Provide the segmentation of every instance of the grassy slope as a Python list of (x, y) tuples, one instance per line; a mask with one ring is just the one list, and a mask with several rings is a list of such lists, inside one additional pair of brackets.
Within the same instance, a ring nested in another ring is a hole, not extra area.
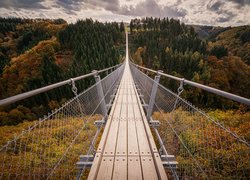
[[(62, 178), (70, 177), (75, 178), (77, 170), (76, 162), (79, 161), (79, 156), (82, 154), (86, 154), (90, 146), (90, 141), (93, 137), (97, 129), (93, 121), (99, 120), (100, 116), (96, 115), (91, 117), (85, 117), (85, 119), (74, 118), (58, 119), (53, 119), (42, 122), (40, 126), (36, 126), (30, 133), (27, 133), (14, 143), (10, 143), (7, 150), (0, 151), (0, 158), (4, 160), (5, 164), (10, 161), (11, 167), (5, 165), (4, 176), (8, 175), (9, 173), (13, 175), (17, 173), (22, 174), (23, 172), (25, 178), (30, 168), (32, 173), (38, 175), (50, 172), (63, 155), (63, 163), (60, 163), (54, 174)], [(13, 139), (13, 135), (19, 135), (24, 130), (38, 122), (37, 120), (33, 122), (25, 122), (15, 126), (4, 126), (0, 127), (0, 148), (8, 141)], [(101, 132), (97, 140), (96, 149), (101, 137)], [(85, 126), (83, 121), (87, 122)], [(70, 147), (69, 151), (66, 150)]]
[[(249, 159), (249, 147), (237, 140), (230, 134), (202, 115), (198, 113), (191, 113), (187, 111), (183, 111), (181, 108), (172, 113), (163, 113), (155, 112), (153, 115), (154, 119), (160, 120), (161, 124), (159, 131), (162, 138), (165, 143), (165, 146), (169, 154), (175, 155), (177, 159), (180, 173), (185, 172), (181, 178), (186, 178), (188, 179), (197, 176), (196, 178), (202, 177), (194, 167), (195, 163), (194, 159), (199, 162), (200, 166), (205, 170), (210, 179), (223, 179), (224, 176), (230, 179), (240, 178), (241, 179), (248, 177), (250, 165), (247, 159)], [(226, 127), (244, 138), (249, 142), (250, 138), (249, 130), (250, 126), (250, 112), (242, 113), (231, 111), (223, 112), (225, 111), (216, 110), (218, 111), (212, 111), (208, 113)], [(181, 141), (185, 144), (185, 148), (181, 142)], [(185, 149), (188, 148), (189, 152)], [(177, 134), (179, 138), (175, 135)]]

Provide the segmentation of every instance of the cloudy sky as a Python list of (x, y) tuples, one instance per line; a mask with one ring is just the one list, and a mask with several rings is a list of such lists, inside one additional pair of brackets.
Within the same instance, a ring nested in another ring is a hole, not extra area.
[(0, 0), (0, 16), (5, 17), (41, 18), (62, 18), (70, 22), (74, 22), (78, 19), (92, 18), (103, 22), (108, 21), (124, 21), (128, 22), (132, 18), (138, 17), (137, 18), (149, 16), (158, 17), (171, 17), (180, 19), (183, 22), (190, 24), (225, 26), (233, 26), (250, 24), (250, 0)]

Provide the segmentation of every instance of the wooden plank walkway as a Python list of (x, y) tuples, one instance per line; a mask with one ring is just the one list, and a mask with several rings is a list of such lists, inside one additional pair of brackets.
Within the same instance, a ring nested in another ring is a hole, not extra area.
[(126, 58), (124, 73), (122, 78), (110, 113), (99, 145), (89, 174), (88, 179), (132, 179), (130, 180), (139, 179), (167, 179), (167, 177), (159, 155), (152, 135), (136, 90), (128, 62), (128, 55)]

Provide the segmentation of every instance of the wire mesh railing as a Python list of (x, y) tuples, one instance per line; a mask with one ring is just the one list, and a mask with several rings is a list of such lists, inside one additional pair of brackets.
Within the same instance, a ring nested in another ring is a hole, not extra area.
[[(108, 75), (100, 81), (78, 95), (77, 91), (72, 89), (76, 96), (58, 109), (56, 109), (43, 118), (33, 122), (31, 126), (15, 137), (0, 148), (0, 179), (75, 179), (79, 170), (75, 164), (78, 161), (81, 154), (87, 154), (93, 139), (99, 128), (94, 125), (94, 121), (103, 119), (105, 115), (100, 106), (104, 100), (108, 104), (112, 99), (112, 95), (121, 78), (124, 65), (121, 66)], [(101, 100), (98, 96), (98, 83), (101, 83), (103, 90), (104, 97)]]
[[(176, 167), (169, 166), (169, 169), (166, 170), (170, 179), (248, 179), (250, 176), (250, 144), (243, 138), (238, 136), (229, 129), (225, 127), (216, 120), (181, 98), (176, 94), (158, 83), (152, 118), (160, 121), (160, 126), (158, 127), (158, 131), (162, 139), (162, 144), (158, 144), (160, 150), (163, 145), (166, 149), (168, 154), (174, 155), (178, 163)], [(150, 99), (151, 91), (154, 81), (153, 79), (149, 77), (138, 69), (131, 62), (131, 70), (134, 80), (144, 97), (145, 103), (148, 104)], [(173, 172), (177, 172), (178, 178), (174, 176)]]
[(196, 88), (201, 89), (206, 91), (226, 98), (240, 103), (243, 104), (250, 106), (250, 99), (243, 97), (230, 93), (214, 88), (201, 84), (188, 80), (184, 78), (180, 78), (169, 74), (164, 73), (161, 71), (157, 71), (141, 66), (135, 64), (131, 62), (131, 64), (132, 64), (138, 68), (147, 72), (147, 73), (151, 73), (156, 74), (156, 73), (160, 75), (170, 79), (173, 80), (178, 81)]

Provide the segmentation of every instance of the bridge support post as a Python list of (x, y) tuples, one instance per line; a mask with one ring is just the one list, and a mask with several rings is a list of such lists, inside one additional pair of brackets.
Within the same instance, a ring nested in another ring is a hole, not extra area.
[(95, 78), (96, 83), (97, 87), (97, 91), (99, 99), (101, 103), (100, 105), (101, 107), (102, 112), (104, 116), (104, 118), (107, 114), (106, 104), (103, 92), (101, 81), (100, 74), (99, 76), (98, 71), (95, 70), (91, 72), (95, 72), (94, 78)]
[(154, 79), (154, 83), (152, 88), (149, 102), (147, 112), (147, 118), (149, 122), (151, 117), (152, 114), (155, 101), (156, 94), (157, 92), (158, 85), (160, 78), (160, 74), (158, 73), (162, 72), (160, 69)]

